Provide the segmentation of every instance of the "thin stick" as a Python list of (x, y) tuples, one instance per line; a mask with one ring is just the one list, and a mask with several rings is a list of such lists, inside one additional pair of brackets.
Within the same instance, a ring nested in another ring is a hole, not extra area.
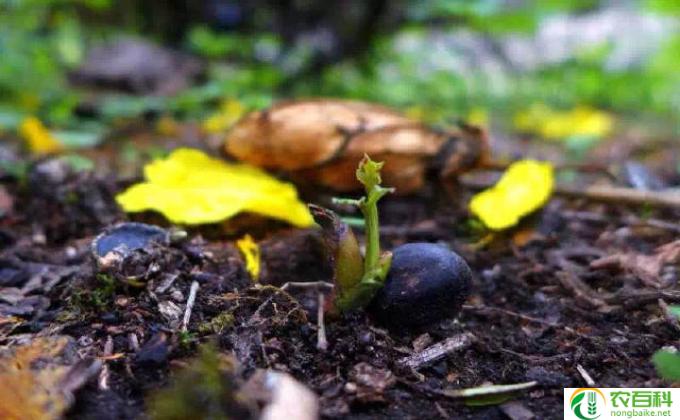
[[(109, 385), (108, 382), (110, 375), (107, 363), (103, 363), (102, 368), (99, 373), (98, 386), (100, 390), (105, 391), (109, 389)], [(109, 335), (106, 340), (103, 352), (103, 356), (106, 357), (111, 356), (113, 349), (113, 341), (111, 336)]]
[(314, 288), (318, 288), (325, 287), (323, 288), (333, 289), (334, 287), (333, 283), (326, 282), (322, 281), (318, 281), (314, 282), (287, 282), (281, 286), (281, 290), (285, 291), (289, 288), (309, 289)]
[[(647, 218), (649, 219), (642, 219), (632, 215), (627, 215), (618, 220), (618, 223), (644, 227), (649, 227), (676, 233), (680, 233), (680, 225), (676, 223), (668, 222), (662, 220)], [(566, 217), (588, 222), (604, 223), (608, 223), (612, 221), (611, 215), (603, 215), (596, 213), (583, 211), (561, 210), (561, 215)]]
[(324, 320), (324, 314), (325, 298), (324, 294), (320, 292), (318, 295), (317, 323), (318, 324), (317, 341), (317, 349), (322, 351), (326, 351), (328, 347), (325, 325)]
[(137, 335), (134, 333), (130, 333), (128, 336), (129, 345), (131, 349), (133, 352), (137, 352), (140, 348), (139, 341)]
[(488, 311), (495, 311), (524, 320), (531, 322), (537, 323), (551, 327), (557, 328), (561, 328), (562, 325), (526, 315), (512, 311), (502, 308), (496, 307), (492, 307), (483, 305), (481, 306), (463, 305), (463, 310), (469, 310), (481, 312)]
[(588, 386), (592, 387), (596, 385), (596, 383), (590, 375), (586, 370), (581, 364), (577, 364), (576, 367), (577, 370), (584, 380)]
[(584, 189), (562, 186), (557, 186), (555, 192), (562, 195), (579, 198), (584, 198), (595, 201), (599, 201), (609, 203), (621, 203), (637, 205), (649, 205), (657, 207), (680, 208), (680, 193), (673, 191), (663, 191), (640, 190), (632, 188), (622, 187), (593, 185)]
[(197, 281), (193, 281), (191, 284), (184, 315), (182, 325), (182, 331), (186, 333), (187, 329), (193, 307), (194, 306), (197, 293), (199, 287), (199, 283)]

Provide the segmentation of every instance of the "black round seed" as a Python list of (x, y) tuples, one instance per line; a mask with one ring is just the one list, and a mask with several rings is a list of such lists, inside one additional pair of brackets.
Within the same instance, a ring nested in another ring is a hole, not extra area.
[(472, 274), (468, 264), (457, 254), (442, 246), (428, 243), (409, 243), (394, 249), (392, 264), (383, 288), (379, 291), (372, 302), (370, 310), (379, 322), (391, 328), (413, 328), (432, 324), (444, 319), (453, 317), (458, 313), (469, 292)]

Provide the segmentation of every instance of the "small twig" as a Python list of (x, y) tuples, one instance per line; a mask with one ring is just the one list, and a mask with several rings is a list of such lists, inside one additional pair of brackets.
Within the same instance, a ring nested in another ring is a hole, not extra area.
[(604, 300), (610, 304), (620, 304), (628, 309), (647, 304), (659, 299), (663, 299), (674, 302), (680, 302), (680, 291), (665, 289), (657, 290), (651, 289), (635, 289), (624, 287), (613, 293), (604, 296)]
[(555, 276), (560, 280), (563, 287), (572, 293), (577, 298), (577, 302), (582, 302), (587, 304), (591, 308), (606, 308), (608, 306), (604, 300), (597, 296), (598, 294), (588, 285), (579, 279), (577, 275), (569, 271), (558, 271)]
[(572, 353), (565, 353), (557, 354), (552, 356), (530, 355), (514, 351), (509, 349), (503, 348), (499, 348), (500, 351), (520, 358), (528, 361), (533, 364), (537, 364), (550, 363), (564, 361), (568, 360)]
[(197, 281), (193, 281), (191, 284), (184, 315), (182, 323), (182, 331), (186, 332), (191, 315), (193, 307), (195, 303), (197, 292), (199, 288), (199, 284)]
[(577, 370), (588, 386), (592, 387), (596, 385), (596, 383), (590, 375), (586, 370), (581, 364), (577, 364), (576, 367)]
[(317, 321), (318, 326), (317, 337), (317, 349), (323, 351), (327, 351), (328, 345), (324, 320), (324, 312), (325, 298), (323, 293), (318, 293), (318, 298)]
[[(622, 216), (618, 222), (621, 223), (634, 226), (646, 227), (669, 231), (669, 232), (680, 233), (680, 226), (679, 224), (656, 219), (642, 219), (633, 215)], [(612, 214), (600, 214), (592, 212), (582, 211), (562, 210), (560, 214), (565, 217), (587, 222), (598, 223), (612, 223)]]
[(464, 333), (456, 335), (429, 347), (418, 353), (400, 359), (397, 363), (400, 367), (414, 369), (418, 369), (426, 365), (439, 360), (450, 353), (464, 349), (470, 346), (476, 338), (472, 333)]
[(451, 417), (450, 413), (443, 408), (438, 402), (435, 402), (435, 407), (439, 415), (444, 419), (450, 419)]
[[(102, 368), (99, 373), (98, 384), (99, 390), (105, 391), (109, 389), (108, 381), (110, 374), (107, 363), (103, 363)], [(106, 358), (112, 355), (113, 349), (113, 338), (109, 335), (105, 343), (102, 358)]]
[(326, 282), (322, 281), (318, 281), (316, 282), (288, 282), (282, 285), (280, 289), (281, 290), (285, 291), (289, 288), (297, 288), (304, 289), (319, 288), (323, 287), (324, 288), (333, 289), (334, 287), (333, 283)]
[(659, 191), (649, 190), (642, 190), (624, 187), (594, 185), (582, 189), (564, 186), (556, 186), (555, 192), (562, 195), (610, 203), (640, 205), (648, 205), (658, 207), (680, 208), (680, 193), (674, 191), (664, 190)]
[(494, 311), (498, 312), (524, 320), (531, 322), (541, 324), (549, 327), (560, 328), (564, 327), (560, 324), (551, 322), (516, 312), (508, 310), (503, 308), (486, 306), (485, 305), (479, 306), (467, 305), (463, 305), (463, 310), (469, 310), (482, 312), (487, 311)]
[(138, 338), (136, 334), (131, 332), (128, 336), (128, 340), (129, 344), (130, 347), (133, 352), (137, 352), (140, 348), (140, 346)]
[(258, 330), (257, 337), (257, 341), (259, 344), (260, 349), (262, 354), (262, 356), (268, 368), (272, 367), (271, 366), (271, 361), (268, 355), (265, 347), (263, 343), (263, 339), (262, 332)]

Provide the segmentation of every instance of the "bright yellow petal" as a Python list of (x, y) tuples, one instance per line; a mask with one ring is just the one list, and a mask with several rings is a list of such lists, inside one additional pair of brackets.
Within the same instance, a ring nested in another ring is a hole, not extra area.
[(57, 152), (63, 150), (63, 146), (47, 129), (37, 117), (27, 117), (21, 122), (19, 129), (19, 134), (23, 137), (30, 152), (37, 154), (45, 154)]
[(254, 241), (250, 235), (246, 234), (243, 238), (237, 240), (236, 244), (243, 256), (246, 264), (246, 269), (249, 273), (254, 281), (258, 281), (261, 264), (261, 253), (258, 244)]
[(258, 168), (242, 164), (232, 164), (210, 157), (201, 151), (192, 149), (178, 149), (165, 159), (156, 160), (146, 165), (144, 171), (147, 181), (133, 186), (115, 198), (125, 211), (132, 212), (154, 210), (162, 213), (174, 223), (197, 224), (219, 222), (244, 211), (282, 220), (301, 227), (309, 226), (314, 222), (305, 204), (299, 200), (295, 187), (291, 184), (279, 181)]
[(580, 106), (568, 111), (561, 111), (553, 110), (542, 104), (534, 104), (529, 109), (517, 113), (514, 118), (514, 125), (516, 129), (541, 136), (547, 139), (563, 139), (574, 136), (585, 136), (599, 138), (606, 136), (613, 130), (613, 117), (607, 113), (590, 107)]
[(475, 195), (470, 202), (470, 209), (473, 214), (480, 218), (487, 227), (494, 230), (502, 230), (516, 225), (521, 218), (531, 213), (544, 205), (551, 196), (554, 184), (554, 171), (551, 163), (525, 160), (512, 164), (494, 187), (490, 188)]

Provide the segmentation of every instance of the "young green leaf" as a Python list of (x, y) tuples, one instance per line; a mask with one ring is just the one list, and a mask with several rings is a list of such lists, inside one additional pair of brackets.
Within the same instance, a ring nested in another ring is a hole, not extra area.
[(680, 354), (664, 350), (660, 350), (654, 354), (652, 360), (660, 376), (666, 379), (674, 381), (680, 380)]

